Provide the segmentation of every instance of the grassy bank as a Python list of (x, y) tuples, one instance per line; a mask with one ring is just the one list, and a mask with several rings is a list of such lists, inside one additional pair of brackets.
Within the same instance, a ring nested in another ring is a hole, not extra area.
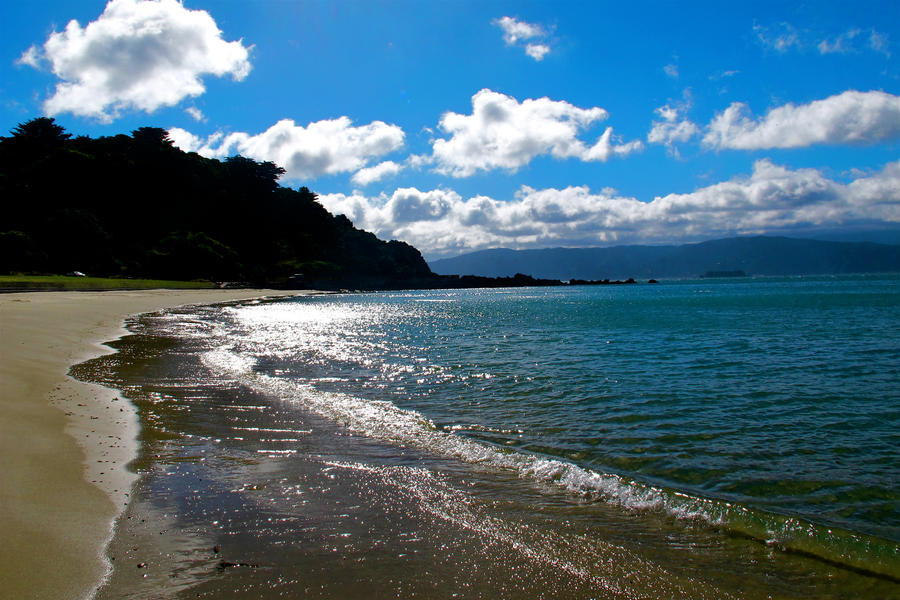
[(216, 287), (213, 283), (205, 281), (182, 281), (139, 279), (126, 279), (93, 277), (45, 276), (15, 275), (0, 275), (0, 291), (70, 290), (80, 291), (101, 290), (136, 290), (165, 288), (170, 289), (206, 289)]

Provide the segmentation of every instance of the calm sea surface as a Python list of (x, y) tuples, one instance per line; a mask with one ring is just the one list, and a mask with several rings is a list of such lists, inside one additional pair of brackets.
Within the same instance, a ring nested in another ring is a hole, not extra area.
[[(601, 588), (612, 597), (900, 597), (900, 277), (859, 277), (682, 281), (650, 285), (348, 294), (187, 309), (146, 318), (133, 326), (146, 349), (149, 338), (175, 340), (181, 373), (159, 366), (137, 384), (133, 372), (115, 383), (133, 390), (146, 422), (165, 423), (167, 435), (146, 443), (168, 449), (161, 462), (144, 456), (146, 502), (161, 511), (171, 494), (200, 491), (171, 483), (187, 464), (196, 479), (205, 468), (207, 481), (231, 477), (243, 457), (256, 473), (241, 472), (245, 487), (263, 481), (274, 505), (300, 485), (297, 473), (338, 472), (386, 489), (382, 499), (403, 496), (438, 522), (465, 529), (473, 560), (488, 542), (536, 563), (537, 581), (556, 570), (582, 582), (568, 589), (574, 597), (586, 597)], [(205, 529), (213, 503), (196, 509), (171, 507), (168, 512), (211, 536), (223, 529)], [(348, 529), (347, 536), (369, 536), (368, 548), (394, 544), (374, 525)], [(281, 533), (261, 532), (288, 548), (297, 530), (287, 526)], [(273, 512), (289, 520), (305, 510), (292, 503)], [(388, 567), (373, 562), (369, 572), (404, 572), (403, 561)], [(226, 498), (263, 493), (232, 485)], [(200, 430), (187, 416), (204, 406)], [(505, 584), (529, 598), (529, 584)], [(155, 365), (171, 359), (172, 352), (158, 351)], [(331, 594), (352, 595), (350, 588), (334, 588)], [(497, 571), (485, 589), (507, 576)], [(433, 554), (440, 541), (423, 542)], [(395, 588), (411, 596), (419, 588)], [(256, 526), (244, 523), (233, 536)]]

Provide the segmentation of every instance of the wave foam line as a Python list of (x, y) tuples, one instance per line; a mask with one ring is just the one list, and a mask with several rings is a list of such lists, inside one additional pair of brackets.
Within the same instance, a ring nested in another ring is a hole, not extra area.
[(499, 544), (516, 552), (528, 560), (547, 565), (622, 599), (645, 598), (644, 594), (633, 589), (651, 589), (660, 597), (673, 598), (690, 597), (699, 600), (727, 600), (733, 597), (694, 578), (687, 581), (655, 564), (649, 562), (623, 547), (581, 535), (564, 534), (537, 530), (526, 524), (490, 515), (468, 495), (447, 482), (441, 474), (421, 467), (399, 466), (375, 466), (357, 463), (325, 461), (326, 468), (346, 469), (364, 473), (382, 480), (431, 515), (476, 533), (484, 540)]

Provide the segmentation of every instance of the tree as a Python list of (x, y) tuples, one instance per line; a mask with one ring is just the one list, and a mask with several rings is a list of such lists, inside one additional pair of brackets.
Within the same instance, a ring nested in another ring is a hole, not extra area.
[(225, 159), (225, 166), (229, 178), (238, 189), (246, 193), (273, 192), (278, 186), (278, 179), (287, 171), (270, 161), (260, 162), (238, 155)]
[(50, 148), (59, 146), (71, 137), (62, 126), (56, 124), (55, 119), (46, 117), (40, 117), (20, 124), (11, 131), (12, 136), (8, 138), (0, 138), (1, 141), (13, 140), (39, 148)]
[(154, 275), (162, 277), (176, 277), (180, 279), (194, 279), (203, 278), (215, 281), (236, 280), (242, 278), (242, 268), (238, 255), (234, 250), (203, 232), (174, 232), (160, 241), (156, 249), (152, 252)]
[(149, 145), (159, 145), (173, 147), (174, 143), (170, 138), (167, 130), (161, 128), (149, 127), (141, 127), (131, 132), (132, 138), (139, 143)]

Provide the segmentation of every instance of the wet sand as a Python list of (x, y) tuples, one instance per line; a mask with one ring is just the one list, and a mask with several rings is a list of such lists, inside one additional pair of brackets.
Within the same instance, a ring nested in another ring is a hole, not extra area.
[(114, 390), (77, 381), (66, 375), (72, 365), (112, 351), (102, 343), (124, 335), (123, 321), (127, 316), (186, 304), (211, 303), (273, 295), (295, 295), (303, 292), (273, 292), (261, 290), (154, 290), (144, 291), (14, 293), (0, 295), (0, 456), (4, 457), (0, 473), (0, 578), (6, 598), (88, 598), (110, 569), (102, 552), (111, 535), (115, 518), (127, 505), (135, 476), (124, 467), (136, 455), (138, 423), (134, 408)]

